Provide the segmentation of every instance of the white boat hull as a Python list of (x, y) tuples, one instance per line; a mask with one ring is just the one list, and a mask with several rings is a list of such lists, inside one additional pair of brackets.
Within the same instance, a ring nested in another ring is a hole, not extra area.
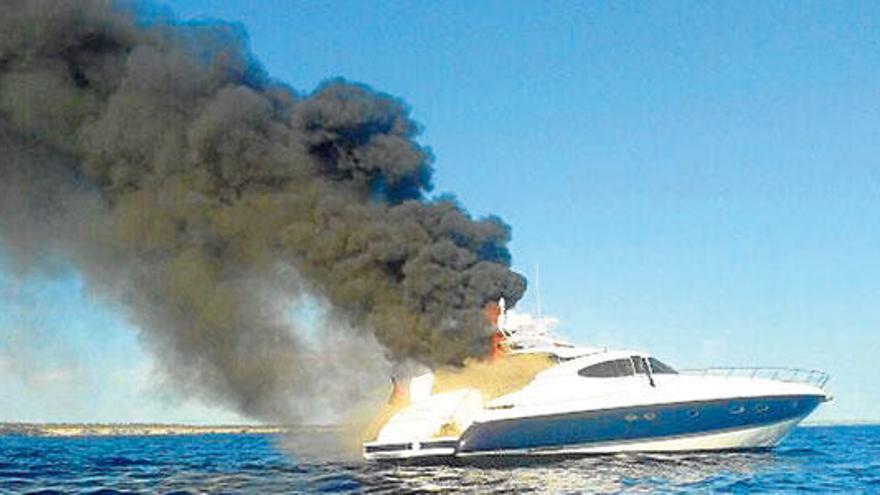
[[(739, 450), (771, 448), (781, 442), (788, 432), (830, 397), (822, 388), (828, 376), (819, 372), (807, 372), (801, 382), (797, 378), (799, 370), (789, 377), (786, 370), (771, 370), (769, 377), (762, 376), (763, 368), (747, 369), (748, 375), (678, 374), (662, 363), (635, 352), (601, 351), (562, 361), (536, 375), (525, 387), (483, 403), (480, 390), (467, 388), (438, 394), (427, 394), (393, 416), (380, 431), (376, 441), (363, 445), (366, 459), (404, 459), (444, 457), (462, 458), (607, 454), (630, 452), (685, 452)], [(459, 436), (436, 437), (441, 432), (462, 432)], [(659, 372), (649, 373), (649, 364)]]
[(681, 403), (562, 413), (534, 417), (522, 416), (474, 423), (459, 437), (434, 438), (417, 440), (401, 437), (366, 444), (364, 455), (369, 459), (401, 459), (427, 457), (475, 457), (580, 455), (634, 452), (680, 452), (734, 450), (769, 448), (776, 446), (788, 432), (814, 410), (826, 397), (817, 395), (758, 397), (746, 399), (722, 399), (704, 402)]

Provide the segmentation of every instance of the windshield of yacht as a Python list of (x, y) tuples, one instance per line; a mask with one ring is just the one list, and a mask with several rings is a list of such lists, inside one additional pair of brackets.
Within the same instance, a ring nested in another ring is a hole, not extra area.
[(618, 359), (616, 360), (611, 360), (588, 366), (579, 370), (578, 373), (581, 376), (591, 378), (607, 378), (631, 376), (635, 374), (631, 359)]
[(611, 378), (632, 376), (638, 374), (648, 375), (648, 367), (649, 365), (651, 374), (677, 374), (677, 371), (670, 366), (653, 357), (645, 358), (641, 356), (632, 356), (629, 358), (625, 358), (606, 361), (588, 366), (581, 369), (577, 372), (581, 376), (591, 378)]
[(676, 370), (670, 366), (651, 356), (648, 360), (650, 364), (651, 372), (654, 374), (677, 374)]

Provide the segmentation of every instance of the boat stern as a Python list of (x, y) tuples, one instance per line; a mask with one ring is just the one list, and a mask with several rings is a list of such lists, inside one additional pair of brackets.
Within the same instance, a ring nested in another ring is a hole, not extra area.
[(403, 408), (391, 417), (379, 432), (375, 440), (363, 444), (363, 457), (368, 460), (402, 460), (422, 458), (435, 458), (453, 456), (457, 453), (461, 433), (466, 430), (483, 407), (482, 396), (479, 391), (472, 389), (461, 389), (451, 392), (429, 395), (418, 400)]
[(428, 439), (397, 443), (375, 441), (363, 444), (363, 455), (366, 460), (373, 461), (391, 460), (434, 459), (453, 457), (457, 452), (459, 437), (437, 437)]

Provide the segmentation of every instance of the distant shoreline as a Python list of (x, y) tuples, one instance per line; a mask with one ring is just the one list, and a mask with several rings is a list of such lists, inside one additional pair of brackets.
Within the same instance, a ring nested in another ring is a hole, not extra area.
[(333, 426), (312, 425), (200, 425), (178, 424), (148, 423), (115, 423), (111, 424), (97, 423), (0, 423), (0, 435), (16, 435), (42, 437), (140, 436), (202, 435), (207, 434), (281, 434), (294, 432), (331, 430), (338, 428)]
[(841, 426), (880, 426), (880, 420), (846, 420), (836, 421), (830, 420), (832, 421), (817, 421), (813, 422), (809, 421), (803, 423), (798, 426), (802, 427), (818, 427)]
[[(0, 423), (0, 436), (11, 435), (37, 437), (101, 437), (124, 436), (175, 436), (198, 435), (250, 435), (337, 431), (345, 427), (334, 425), (207, 425), (148, 423)], [(860, 426), (880, 426), (880, 421), (867, 421), (810, 422), (799, 425), (799, 427), (837, 427)]]

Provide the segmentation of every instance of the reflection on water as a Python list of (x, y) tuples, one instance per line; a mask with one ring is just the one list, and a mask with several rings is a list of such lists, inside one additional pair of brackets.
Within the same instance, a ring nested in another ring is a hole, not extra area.
[(704, 489), (709, 485), (727, 485), (742, 479), (751, 479), (755, 473), (771, 464), (779, 470), (779, 459), (770, 452), (670, 455), (653, 454), (649, 455), (629, 454), (594, 456), (563, 460), (525, 461), (494, 468), (485, 464), (454, 466), (400, 466), (386, 465), (381, 468), (381, 483), (377, 483), (377, 472), (366, 473), (372, 487), (392, 491), (396, 489), (410, 491), (437, 491), (460, 490), (499, 493), (515, 491), (525, 491), (555, 493), (576, 492), (608, 493), (629, 492), (678, 491), (690, 488)]
[(499, 464), (428, 465), (422, 466), (364, 463), (346, 441), (340, 441), (338, 433), (315, 431), (282, 438), (254, 435), (211, 435), (188, 437), (44, 438), (0, 437), (0, 493), (23, 493), (45, 491), (72, 493), (106, 490), (138, 493), (167, 492), (194, 493), (367, 493), (438, 492), (495, 493), (521, 492), (540, 493), (667, 493), (672, 492), (799, 493), (806, 489), (821, 493), (880, 493), (880, 426), (797, 428), (778, 450), (760, 452), (687, 454), (633, 454), (561, 459), (519, 459)]

